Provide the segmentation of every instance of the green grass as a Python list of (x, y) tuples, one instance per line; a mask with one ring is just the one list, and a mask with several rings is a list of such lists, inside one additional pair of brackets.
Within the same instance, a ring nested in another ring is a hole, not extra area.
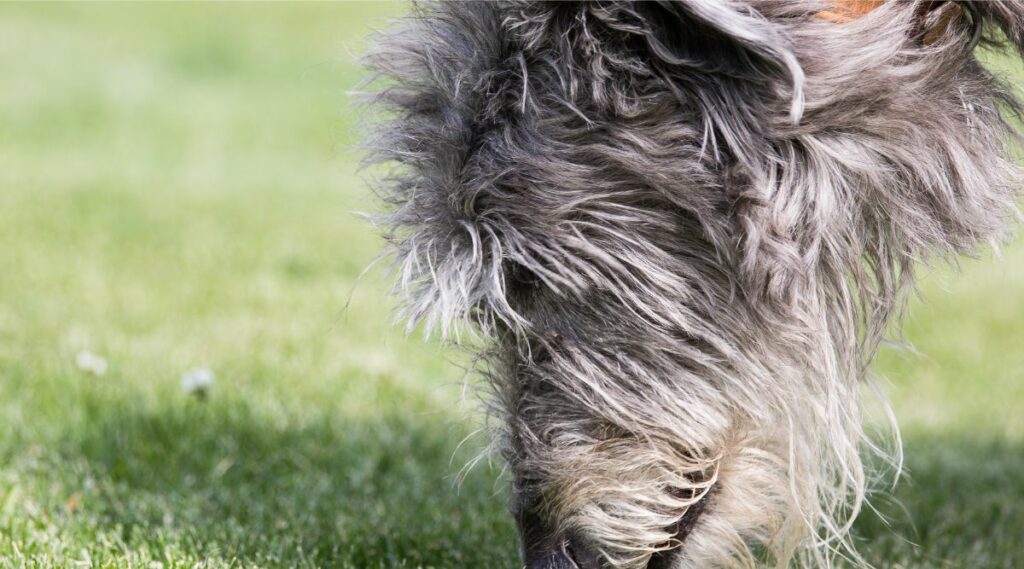
[[(362, 78), (355, 59), (370, 24), (402, 9), (394, 4), (129, 5), (0, 5), (0, 335), (0, 567), (514, 567), (515, 541), (496, 467), (480, 466), (456, 486), (456, 472), (483, 444), (477, 437), (453, 450), (480, 422), (462, 398), (459, 356), (390, 328), (390, 301), (379, 273), (355, 282), (381, 245), (370, 229), (351, 212), (374, 207), (355, 172), (357, 111), (346, 93)], [(967, 261), (959, 278), (943, 270), (926, 282), (924, 300), (913, 305), (908, 334), (923, 355), (886, 351), (879, 364), (905, 430), (909, 476), (891, 498), (875, 497), (892, 528), (868, 514), (857, 527), (867, 557), (882, 567), (1021, 567), (1024, 512), (1024, 246), (1011, 246), (1002, 260)], [(216, 371), (218, 381), (204, 402), (181, 391), (180, 374), (203, 365)], [(104, 355), (111, 367), (101, 378), (77, 370), (74, 356), (83, 349)]]

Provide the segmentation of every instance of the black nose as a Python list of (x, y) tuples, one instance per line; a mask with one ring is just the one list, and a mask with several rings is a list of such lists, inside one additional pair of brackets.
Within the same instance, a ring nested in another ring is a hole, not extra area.
[(543, 557), (539, 557), (533, 560), (527, 565), (527, 569), (582, 569), (563, 551), (559, 551)]

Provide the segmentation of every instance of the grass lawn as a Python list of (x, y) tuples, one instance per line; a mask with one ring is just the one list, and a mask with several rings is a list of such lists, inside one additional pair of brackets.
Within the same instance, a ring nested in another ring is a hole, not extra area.
[[(354, 59), (371, 24), (402, 9), (396, 4), (241, 4), (0, 5), (0, 385), (0, 568), (73, 567), (439, 567), (516, 567), (514, 539), (496, 466), (480, 465), (456, 486), (456, 473), (483, 443), (470, 435), (481, 421), (463, 398), (458, 355), (391, 328), (386, 286), (378, 272), (356, 281), (381, 244), (353, 212), (374, 207), (355, 171), (354, 128), (359, 116), (346, 92), (363, 76)], [(938, 269), (911, 310), (909, 337), (921, 354), (885, 351), (877, 367), (904, 426), (909, 476), (891, 497), (878, 495), (874, 503), (892, 526), (869, 514), (857, 525), (866, 556), (881, 567), (1024, 568), (1024, 243), (1008, 247), (1002, 260), (967, 261), (960, 276)], [(183, 392), (181, 374), (200, 366), (212, 369), (217, 379), (206, 400)], [(81, 351), (99, 354), (110, 364), (104, 375), (89, 374), (75, 364)]]

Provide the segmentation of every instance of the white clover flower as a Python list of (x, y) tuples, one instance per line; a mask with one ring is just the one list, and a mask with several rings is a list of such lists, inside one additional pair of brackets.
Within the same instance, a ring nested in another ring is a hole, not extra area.
[(108, 366), (107, 361), (102, 357), (86, 350), (78, 352), (75, 361), (76, 365), (81, 371), (98, 376), (102, 376), (107, 372)]
[(182, 375), (181, 384), (182, 388), (186, 393), (193, 394), (199, 397), (204, 397), (212, 387), (215, 380), (215, 375), (209, 368), (196, 368), (189, 371)]

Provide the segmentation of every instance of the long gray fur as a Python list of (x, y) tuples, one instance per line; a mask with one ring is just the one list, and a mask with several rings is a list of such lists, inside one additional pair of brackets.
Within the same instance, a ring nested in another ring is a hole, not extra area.
[[(968, 22), (957, 22), (936, 42), (925, 47), (914, 35), (916, 2), (891, 2), (852, 22), (841, 24), (816, 16), (827, 4), (798, 0), (696, 0), (692, 2), (462, 3), (422, 5), (377, 42), (368, 62), (383, 78), (376, 100), (392, 113), (374, 141), (376, 159), (398, 165), (379, 190), (389, 206), (382, 218), (406, 319), (454, 337), (468, 325), (483, 339), (481, 372), (490, 380), (495, 443), (514, 475), (513, 511), (520, 523), (527, 562), (565, 547), (615, 567), (641, 567), (671, 549), (670, 567), (830, 566), (839, 555), (858, 561), (848, 534), (870, 482), (861, 454), (878, 447), (865, 438), (860, 409), (868, 365), (889, 323), (899, 316), (919, 264), (1001, 241), (1014, 218), (1021, 175), (1010, 158), (1012, 129), (1002, 115), (1018, 108), (1011, 95), (967, 52)], [(1024, 2), (977, 3), (989, 37), (1001, 33), (1020, 46), (1024, 35)], [(680, 534), (679, 521), (701, 501), (700, 515)]]

